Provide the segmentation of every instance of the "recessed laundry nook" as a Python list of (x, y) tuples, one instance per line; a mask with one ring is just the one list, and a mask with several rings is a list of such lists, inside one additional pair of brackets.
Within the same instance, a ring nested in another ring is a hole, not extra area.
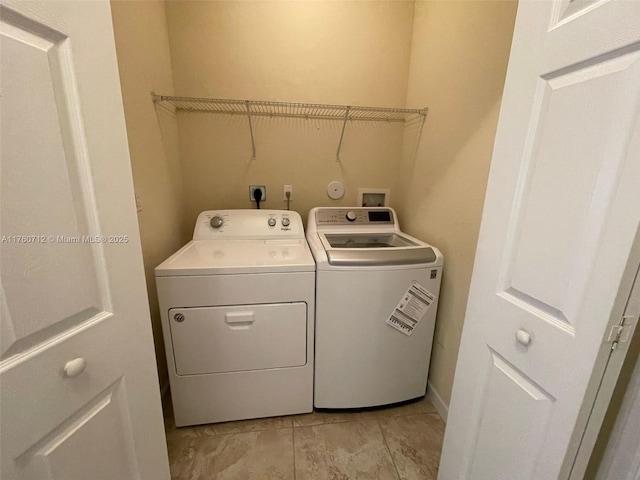
[[(256, 208), (249, 196), (249, 185), (266, 185), (266, 199), (261, 202), (262, 209), (287, 209), (282, 185), (293, 185), (290, 209), (299, 213), (305, 223), (312, 207), (357, 207), (359, 189), (388, 189), (387, 203), (396, 211), (403, 231), (440, 249), (445, 259), (429, 379), (443, 406), (448, 404), (473, 262), (485, 188), (517, 6), (516, 2), (378, 2), (116, 2), (111, 4), (130, 148), (139, 152), (132, 166), (139, 203), (138, 211), (161, 380), (168, 387), (168, 382), (153, 269), (190, 240), (198, 214), (207, 210)], [(251, 134), (244, 100), (257, 103), (250, 110), (284, 111), (283, 105), (261, 107), (260, 102), (341, 107), (347, 106), (380, 108), (379, 120), (344, 120), (344, 109), (336, 111), (332, 119), (269, 115), (251, 115)], [(427, 110), (426, 115), (395, 122), (384, 120), (384, 109)], [(343, 194), (334, 200), (327, 189), (335, 181), (342, 186)], [(188, 105), (156, 97), (185, 98)], [(225, 107), (221, 100), (240, 100)], [(214, 107), (227, 113), (206, 112)]]
[(640, 1), (616, 0), (96, 0), (92, 2), (0, 0), (1, 121), (0, 366), (0, 475), (3, 479), (180, 480), (356, 480), (615, 480), (640, 476), (640, 279)]
[[(308, 228), (308, 212), (315, 207), (358, 207), (360, 190), (376, 193), (387, 190), (386, 205), (395, 209), (401, 230), (440, 249), (445, 260), (437, 306), (438, 320), (423, 353), (429, 367), (429, 400), (446, 416), (465, 308), (484, 194), (517, 4), (513, 2), (378, 2), (168, 2), (164, 7), (125, 2), (112, 5), (125, 108), (131, 102), (130, 141), (140, 149), (139, 163), (132, 168), (142, 211), (138, 212), (142, 235), (150, 303), (156, 301), (154, 268), (189, 241), (199, 213), (209, 210), (256, 208), (249, 196), (249, 185), (266, 185), (266, 200), (260, 201), (260, 209), (287, 209), (283, 185), (294, 186), (288, 208), (299, 213)], [(162, 313), (152, 306), (160, 376), (169, 387), (160, 319)], [(345, 107), (364, 107), (360, 115), (372, 117), (359, 120), (357, 108), (347, 112)], [(385, 323), (390, 312), (380, 320), (386, 328), (402, 334)], [(148, 18), (142, 26), (134, 18)]]

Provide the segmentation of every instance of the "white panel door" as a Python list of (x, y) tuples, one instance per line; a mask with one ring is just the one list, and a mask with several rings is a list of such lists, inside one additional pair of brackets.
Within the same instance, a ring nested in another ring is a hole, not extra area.
[(1, 316), (0, 383), (1, 389), (0, 476), (3, 480), (24, 479), (92, 480), (169, 479), (169, 471), (138, 231), (109, 3), (105, 1), (77, 2), (23, 2), (4, 0), (0, 3), (1, 125), (0, 312)]
[(470, 294), (447, 425), (439, 479), (507, 480), (552, 480), (566, 473), (563, 463), (607, 328), (640, 220), (640, 1), (575, 0), (539, 1), (522, 0), (519, 5)]

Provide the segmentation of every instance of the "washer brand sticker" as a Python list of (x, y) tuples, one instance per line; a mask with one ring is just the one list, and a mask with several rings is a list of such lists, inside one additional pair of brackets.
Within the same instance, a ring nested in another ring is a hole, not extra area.
[(422, 319), (429, 308), (435, 300), (435, 296), (414, 280), (386, 322), (391, 326), (408, 336), (410, 336), (421, 319)]

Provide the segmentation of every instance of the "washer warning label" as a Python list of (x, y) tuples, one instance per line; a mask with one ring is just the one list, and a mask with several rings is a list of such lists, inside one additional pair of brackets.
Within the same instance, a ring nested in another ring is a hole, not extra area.
[(390, 325), (406, 335), (410, 336), (420, 320), (422, 319), (429, 308), (435, 300), (435, 296), (417, 282), (413, 281), (392, 313), (386, 321)]

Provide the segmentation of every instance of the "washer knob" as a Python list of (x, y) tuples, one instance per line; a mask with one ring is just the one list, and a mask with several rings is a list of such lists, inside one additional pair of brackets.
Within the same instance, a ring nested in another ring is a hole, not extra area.
[(346, 219), (351, 222), (355, 221), (357, 219), (357, 215), (356, 212), (352, 211), (348, 211), (346, 214)]
[(272, 217), (268, 219), (268, 224), (271, 228), (272, 227), (276, 225), (276, 219)]
[(282, 225), (286, 227), (290, 225), (290, 219), (286, 217), (285, 217), (283, 218), (282, 219)]
[(217, 216), (212, 217), (210, 221), (210, 225), (215, 229), (217, 229), (221, 227), (223, 225), (224, 221), (222, 217), (215, 215)]

